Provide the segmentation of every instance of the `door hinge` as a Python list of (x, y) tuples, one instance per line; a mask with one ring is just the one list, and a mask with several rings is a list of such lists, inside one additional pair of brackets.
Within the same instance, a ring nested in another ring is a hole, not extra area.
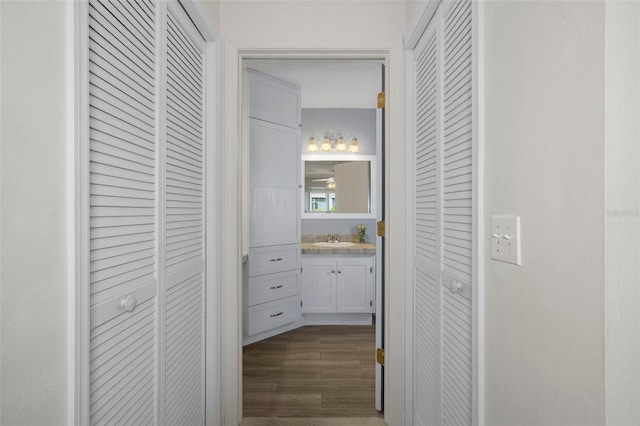
[(378, 221), (377, 224), (377, 235), (380, 237), (385, 237), (385, 221)]
[(385, 92), (383, 91), (377, 95), (377, 108), (380, 109), (385, 108)]
[(379, 364), (384, 366), (384, 357), (385, 357), (383, 348), (377, 348), (376, 355), (378, 365)]

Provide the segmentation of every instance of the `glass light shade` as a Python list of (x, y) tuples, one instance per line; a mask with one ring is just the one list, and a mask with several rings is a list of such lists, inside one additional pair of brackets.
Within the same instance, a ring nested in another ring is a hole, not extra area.
[(337, 138), (336, 149), (338, 151), (346, 151), (347, 149), (346, 144), (342, 136), (341, 135), (337, 135), (336, 138)]
[(351, 140), (350, 145), (348, 151), (354, 153), (360, 152), (359, 151), (358, 142), (356, 137), (353, 137)]
[(320, 148), (323, 151), (330, 151), (331, 149), (331, 145), (330, 138), (328, 135), (324, 135), (326, 136), (324, 137), (321, 145)]
[(317, 152), (318, 150), (318, 146), (316, 141), (314, 137), (312, 135), (309, 140), (307, 150), (309, 152)]

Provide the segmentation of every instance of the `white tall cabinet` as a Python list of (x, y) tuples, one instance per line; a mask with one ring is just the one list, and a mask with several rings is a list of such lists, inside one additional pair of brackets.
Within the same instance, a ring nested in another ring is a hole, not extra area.
[(301, 121), (300, 88), (253, 70), (248, 70), (249, 106), (248, 116), (249, 144), (248, 192), (249, 252), (248, 278), (244, 280), (244, 344), (255, 342), (301, 325), (300, 304), (300, 207), (299, 199), (300, 183), (300, 134)]

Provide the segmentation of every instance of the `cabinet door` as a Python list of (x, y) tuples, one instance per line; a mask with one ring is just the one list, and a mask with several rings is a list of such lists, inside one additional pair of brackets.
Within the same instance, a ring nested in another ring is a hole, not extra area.
[(249, 117), (294, 128), (298, 128), (301, 124), (301, 103), (300, 88), (269, 76), (252, 70), (248, 70), (249, 86)]
[(293, 129), (256, 120), (250, 119), (250, 238), (249, 247), (260, 247), (284, 244), (300, 243), (300, 205), (299, 201), (300, 129)]
[(373, 311), (373, 279), (374, 275), (372, 258), (345, 258), (337, 261), (336, 276), (336, 312), (343, 313), (369, 313)]
[(303, 264), (302, 285), (302, 313), (330, 313), (335, 312), (335, 277), (336, 273), (335, 264), (335, 260), (319, 259), (306, 259)]

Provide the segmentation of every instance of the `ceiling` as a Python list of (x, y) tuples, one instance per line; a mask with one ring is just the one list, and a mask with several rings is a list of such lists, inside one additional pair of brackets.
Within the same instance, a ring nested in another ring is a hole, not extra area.
[(303, 108), (377, 108), (377, 95), (381, 90), (381, 60), (365, 59), (248, 59), (244, 61), (248, 67), (289, 82), (301, 87)]

